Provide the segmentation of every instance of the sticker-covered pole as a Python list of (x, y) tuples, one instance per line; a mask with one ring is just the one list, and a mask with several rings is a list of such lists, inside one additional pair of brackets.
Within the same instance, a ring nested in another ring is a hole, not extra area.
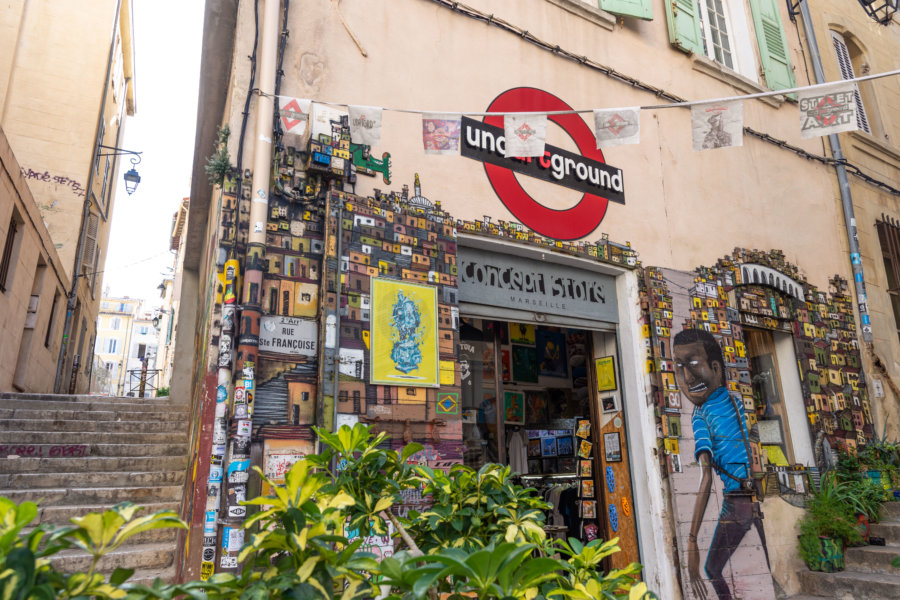
[(235, 570), (238, 566), (237, 556), (243, 543), (243, 523), (247, 508), (239, 504), (246, 499), (249, 475), (253, 401), (261, 315), (260, 296), (262, 285), (271, 168), (275, 81), (278, 36), (279, 0), (263, 0), (263, 14), (259, 60), (259, 84), (254, 141), (253, 169), (250, 196), (250, 228), (244, 265), (241, 312), (237, 328), (237, 352), (235, 362), (236, 381), (232, 405), (230, 435), (224, 476), (225, 496), (219, 521), (223, 524), (220, 546), (219, 570)]

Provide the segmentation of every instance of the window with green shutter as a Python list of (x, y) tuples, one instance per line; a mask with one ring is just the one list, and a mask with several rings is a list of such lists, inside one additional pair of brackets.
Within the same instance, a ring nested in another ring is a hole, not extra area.
[(653, 20), (652, 7), (652, 0), (599, 0), (599, 7), (604, 10), (613, 14), (624, 16), (634, 17), (646, 20)]
[(664, 2), (670, 42), (680, 49), (690, 53), (705, 54), (699, 11), (696, 0), (668, 0)]
[(779, 11), (781, 0), (750, 0), (751, 9), (757, 38), (760, 57), (767, 86), (772, 90), (785, 89), (795, 87), (795, 81), (785, 34)]

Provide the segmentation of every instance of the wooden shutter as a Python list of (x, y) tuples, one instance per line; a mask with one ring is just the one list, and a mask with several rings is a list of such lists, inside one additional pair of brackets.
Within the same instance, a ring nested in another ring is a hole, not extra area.
[(690, 53), (705, 54), (699, 12), (696, 0), (664, 0), (670, 42), (681, 50)]
[[(843, 37), (838, 32), (830, 31), (841, 74), (843, 80), (855, 79), (855, 74), (849, 50)], [(855, 100), (857, 107), (857, 121), (858, 129), (871, 134), (871, 129), (867, 117), (860, 93), (857, 88), (855, 92)]]
[(779, 11), (780, 0), (752, 0), (750, 2), (762, 65), (767, 86), (773, 90), (793, 88), (796, 84), (789, 56), (789, 51)]
[(85, 239), (82, 258), (82, 274), (89, 273), (94, 264), (94, 258), (96, 251), (99, 222), (99, 217), (94, 213), (90, 213), (87, 221), (87, 225), (85, 231)]
[(646, 20), (653, 20), (651, 0), (599, 0), (599, 7), (603, 10), (617, 15), (634, 17)]

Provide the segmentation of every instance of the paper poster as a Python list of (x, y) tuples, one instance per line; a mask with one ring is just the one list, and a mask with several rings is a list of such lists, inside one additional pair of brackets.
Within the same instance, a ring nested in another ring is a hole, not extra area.
[(729, 102), (697, 104), (691, 106), (692, 133), (693, 150), (696, 151), (736, 146), (742, 146), (743, 122), (743, 103), (739, 100)]
[(525, 424), (525, 401), (523, 392), (509, 391), (504, 391), (504, 400), (505, 422), (509, 424)]
[(559, 456), (569, 456), (574, 454), (574, 446), (573, 439), (571, 435), (566, 435), (568, 436), (557, 437), (557, 452)]
[(586, 498), (594, 498), (594, 481), (590, 479), (585, 479), (581, 481), (581, 497)]
[(640, 140), (640, 107), (631, 107), (629, 108), (607, 109), (595, 109), (593, 113), (595, 126), (596, 148), (600, 148), (631, 144), (638, 144)]
[(539, 376), (562, 378), (569, 377), (565, 347), (565, 336), (562, 332), (558, 332), (541, 329), (536, 332), (536, 341), (539, 363)]
[(512, 363), (513, 380), (519, 382), (530, 382), (534, 383), (538, 382), (538, 369), (537, 352), (535, 347), (519, 346), (512, 346)]
[(589, 459), (585, 460), (583, 459), (578, 461), (579, 475), (582, 477), (592, 477), (592, 461)]
[(542, 157), (544, 152), (546, 137), (547, 115), (504, 115), (504, 135), (506, 144), (505, 157)]
[(589, 439), (591, 430), (590, 420), (584, 419), (586, 420), (579, 420), (577, 424), (577, 428), (575, 434), (578, 438)]
[(436, 387), (438, 383), (437, 301), (436, 287), (413, 284), (382, 278), (373, 278), (371, 282), (371, 384)]
[(536, 341), (535, 325), (516, 323), (510, 323), (509, 330), (509, 338), (512, 343), (519, 344), (534, 345)]
[(801, 137), (805, 139), (854, 130), (858, 130), (856, 97), (857, 91), (855, 83), (840, 83), (812, 90), (798, 92), (798, 104), (800, 112), (801, 128)]
[(307, 129), (311, 103), (308, 99), (301, 99), (286, 97), (279, 97), (279, 110), (278, 114), (285, 134), (293, 134), (303, 136)]
[(578, 457), (585, 459), (590, 459), (591, 457), (592, 443), (585, 440), (580, 440), (578, 452)]
[(352, 143), (373, 146), (378, 146), (380, 141), (382, 122), (382, 110), (380, 107), (366, 106), (349, 106), (349, 123)]
[(459, 153), (459, 146), (461, 126), (461, 115), (424, 114), (422, 119), (423, 141), (424, 150), (426, 154), (445, 155), (454, 155)]
[(615, 365), (613, 356), (607, 356), (595, 360), (595, 365), (597, 384), (597, 392), (603, 392), (614, 391), (617, 387), (616, 380)]
[(553, 457), (557, 456), (557, 438), (548, 437), (546, 438), (541, 438), (542, 456), (547, 457)]

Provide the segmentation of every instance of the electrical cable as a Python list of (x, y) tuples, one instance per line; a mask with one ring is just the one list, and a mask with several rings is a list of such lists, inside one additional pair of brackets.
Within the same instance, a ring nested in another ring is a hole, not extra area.
[(250, 61), (250, 74), (249, 89), (246, 97), (242, 119), (241, 129), (238, 144), (237, 163), (237, 185), (239, 198), (242, 190), (243, 173), (242, 161), (246, 129), (249, 116), (249, 110), (252, 94), (256, 91), (254, 88), (257, 60), (257, 49), (259, 34), (259, 18), (258, 9), (259, 0), (254, 0), (254, 36), (253, 49), (252, 53), (249, 57)]

